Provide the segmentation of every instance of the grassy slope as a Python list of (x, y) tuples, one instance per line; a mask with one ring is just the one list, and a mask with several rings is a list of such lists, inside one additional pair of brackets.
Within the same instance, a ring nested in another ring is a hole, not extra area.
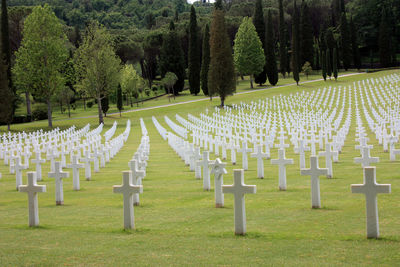
[[(363, 195), (350, 194), (350, 183), (362, 183), (362, 168), (352, 162), (357, 153), (354, 149), (354, 131), (350, 132), (339, 163), (334, 164), (334, 180), (321, 179), (321, 199), (323, 208), (319, 210), (310, 210), (310, 178), (298, 174), (298, 157), (288, 150), (287, 157), (295, 159), (295, 164), (287, 168), (288, 192), (278, 192), (278, 168), (267, 162), (265, 166), (265, 180), (256, 179), (256, 160), (249, 160), (249, 170), (245, 174), (245, 183), (257, 185), (257, 195), (246, 195), (247, 223), (248, 235), (244, 237), (233, 236), (233, 196), (225, 195), (225, 209), (214, 209), (214, 192), (203, 192), (202, 184), (160, 137), (151, 121), (152, 114), (166, 127), (162, 116), (167, 115), (172, 119), (175, 113), (185, 115), (189, 112), (195, 114), (218, 105), (218, 101), (202, 102), (124, 114), (122, 118), (116, 115), (105, 120), (108, 128), (114, 120), (118, 120), (121, 132), (128, 117), (132, 120), (133, 129), (126, 145), (107, 167), (95, 174), (92, 181), (81, 181), (81, 192), (72, 191), (72, 179), (66, 179), (64, 183), (65, 206), (56, 207), (54, 201), (54, 181), (46, 177), (41, 184), (47, 184), (47, 193), (39, 194), (40, 216), (40, 227), (31, 229), (27, 227), (27, 195), (15, 191), (15, 177), (8, 174), (6, 166), (0, 164), (3, 177), (0, 181), (0, 266), (31, 265), (134, 265), (284, 265), (364, 265), (368, 264), (394, 266), (400, 261), (400, 186), (398, 162), (389, 162), (389, 153), (382, 153), (382, 148), (376, 144), (371, 154), (381, 158), (377, 171), (377, 183), (392, 183), (392, 194), (378, 196), (381, 236), (381, 240), (366, 240), (365, 235), (365, 201)], [(141, 135), (139, 121), (140, 116), (144, 118), (151, 140), (151, 153), (140, 206), (135, 208), (136, 231), (122, 231), (122, 195), (112, 193), (112, 185), (121, 183), (121, 171), (127, 169), (127, 163), (138, 146)], [(317, 82), (297, 87), (273, 88), (263, 91), (228, 98), (228, 104), (241, 101), (249, 101), (279, 93), (286, 94), (300, 90), (311, 90), (326, 86), (345, 85), (362, 78), (379, 76), (396, 71), (342, 78), (337, 82)], [(74, 124), (81, 126), (88, 122), (96, 125), (97, 118), (84, 119), (54, 122), (56, 126), (65, 127)], [(14, 128), (30, 130), (45, 126), (47, 122), (39, 122), (28, 125), (19, 125)], [(233, 166), (228, 164), (228, 174), (224, 178), (226, 184), (231, 184)], [(42, 173), (47, 173), (48, 164)], [(276, 150), (271, 157), (276, 158)]]

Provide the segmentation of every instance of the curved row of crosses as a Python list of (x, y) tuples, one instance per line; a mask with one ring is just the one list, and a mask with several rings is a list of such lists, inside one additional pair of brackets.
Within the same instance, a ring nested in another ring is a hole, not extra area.
[[(400, 153), (400, 149), (394, 149), (400, 133), (400, 78), (397, 74), (375, 79), (369, 79), (353, 83), (353, 85), (345, 87), (332, 87), (286, 95), (280, 95), (247, 103), (234, 104), (221, 110), (217, 107), (210, 116), (207, 111), (197, 116), (188, 113), (187, 119), (176, 114), (175, 118), (179, 125), (165, 117), (166, 122), (176, 134), (167, 131), (153, 118), (157, 129), (164, 138), (195, 174), (195, 178), (200, 178), (203, 170), (203, 190), (210, 190), (210, 171), (219, 175), (215, 178), (216, 207), (223, 206), (222, 174), (226, 173), (220, 158), (227, 160), (230, 149), (230, 162), (235, 166), (237, 151), (242, 154), (242, 170), (248, 170), (248, 156), (257, 160), (257, 174), (259, 178), (264, 178), (264, 161), (271, 158), (271, 149), (278, 148), (278, 159), (271, 159), (271, 164), (279, 166), (279, 190), (287, 190), (286, 177), (286, 164), (293, 164), (293, 159), (285, 158), (285, 150), (293, 148), (294, 153), (299, 155), (300, 175), (311, 175), (311, 208), (321, 208), (320, 197), (319, 176), (333, 177), (333, 162), (337, 162), (347, 139), (355, 113), (356, 131), (355, 141), (360, 143), (354, 147), (360, 150), (360, 156), (354, 159), (355, 163), (360, 163), (364, 169), (364, 185), (352, 185), (352, 193), (365, 193), (367, 201), (367, 237), (379, 237), (378, 216), (376, 205), (376, 193), (390, 193), (390, 185), (378, 185), (375, 181), (375, 167), (371, 167), (370, 163), (377, 163), (379, 159), (370, 156), (370, 150), (373, 146), (368, 144), (367, 131), (363, 125), (364, 120), (386, 153), (390, 147), (390, 159), (395, 161), (395, 155)], [(238, 223), (235, 218), (236, 233), (243, 234), (245, 222)], [(325, 157), (325, 168), (318, 168), (318, 157)], [(306, 169), (306, 151), (310, 151), (310, 168)], [(209, 160), (210, 153), (214, 153), (217, 159)], [(187, 140), (187, 136), (191, 136), (191, 141)], [(222, 169), (217, 172), (215, 168)]]

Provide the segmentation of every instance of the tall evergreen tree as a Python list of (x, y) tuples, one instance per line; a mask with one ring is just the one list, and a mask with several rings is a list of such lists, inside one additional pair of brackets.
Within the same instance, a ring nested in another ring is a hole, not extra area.
[(236, 68), (240, 74), (245, 75), (250, 75), (250, 80), (251, 88), (253, 88), (253, 76), (263, 71), (265, 64), (265, 56), (264, 51), (260, 40), (257, 34), (254, 26), (249, 17), (245, 17), (242, 22), (239, 28), (234, 41), (234, 61)]
[(197, 22), (196, 12), (194, 7), (192, 4), (191, 9), (189, 28), (189, 49), (188, 54), (189, 82), (190, 90), (191, 94), (197, 95), (200, 91), (200, 70), (201, 70), (199, 36)]
[(120, 117), (122, 116), (121, 114), (122, 108), (123, 110), (123, 106), (122, 91), (121, 86), (122, 85), (118, 84), (117, 93), (117, 109), (118, 109), (120, 113)]
[(0, 122), (4, 123), (8, 125), (8, 130), (10, 130), (10, 125), (12, 121), (13, 117), (13, 110), (14, 94), (9, 86), (9, 82), (7, 78), (7, 65), (4, 63), (6, 62), (3, 55), (2, 51), (0, 51)]
[[(257, 0), (256, 3), (254, 13), (253, 22), (257, 32), (258, 36), (262, 43), (262, 47), (265, 51), (266, 44), (265, 43), (265, 23), (263, 11), (262, 0)], [(266, 64), (265, 64), (262, 72), (258, 74), (255, 75), (255, 83), (259, 84), (260, 85), (264, 84), (266, 81)]]
[(353, 63), (355, 68), (360, 69), (361, 65), (360, 53), (359, 48), (357, 34), (357, 33), (352, 17), (350, 21), (351, 38), (351, 42), (353, 59)]
[(327, 73), (326, 55), (325, 51), (322, 51), (321, 56), (322, 71), (322, 75), (325, 82), (326, 81)]
[(300, 30), (301, 35), (300, 38), (300, 53), (301, 57), (300, 66), (303, 66), (305, 62), (309, 62), (312, 64), (314, 60), (313, 61), (314, 55), (313, 56), (314, 50), (314, 43), (313, 30), (310, 13), (309, 10), (307, 3), (303, 0), (301, 7)]
[(227, 32), (225, 23), (224, 12), (222, 9), (222, 4), (221, 0), (217, 0), (213, 11), (210, 35), (210, 63), (208, 81), (209, 93), (210, 95), (217, 94), (220, 96), (221, 106), (224, 106), (225, 100), (228, 95), (232, 95), (236, 89), (235, 71), (233, 61), (230, 42)]
[(326, 67), (327, 75), (328, 75), (330, 79), (332, 75), (332, 69), (331, 56), (330, 49), (327, 49), (326, 52)]
[(279, 0), (279, 57), (280, 65), (279, 69), (284, 78), (285, 77), (287, 69), (286, 64), (287, 66), (287, 52), (286, 45), (287, 47), (286, 32), (286, 27), (284, 17), (283, 5), (282, 0)]
[(278, 72), (275, 54), (275, 45), (273, 33), (273, 27), (271, 11), (269, 9), (267, 16), (266, 38), (266, 46), (265, 50), (266, 60), (266, 66), (268, 79), (271, 85), (276, 85), (278, 81), (279, 77), (278, 76)]
[(383, 7), (382, 12), (381, 20), (379, 28), (379, 48), (380, 64), (382, 67), (386, 67), (390, 66), (391, 62), (391, 37), (392, 29), (389, 23), (388, 22), (386, 9), (384, 8)]
[(294, 10), (293, 12), (292, 25), (292, 67), (293, 77), (297, 84), (298, 85), (300, 79), (299, 74), (299, 52), (300, 48), (299, 37), (299, 17), (298, 10), (296, 2), (296, 0), (294, 0), (293, 8)]
[(352, 55), (351, 54), (351, 47), (350, 36), (346, 15), (345, 13), (342, 13), (341, 18), (340, 28), (341, 42), (341, 50), (343, 66), (346, 71), (347, 71), (350, 66), (351, 62)]
[(325, 52), (327, 56), (326, 60), (327, 64), (327, 68), (328, 76), (332, 76), (330, 75), (329, 74), (329, 70), (332, 71), (333, 66), (332, 64), (333, 60), (332, 62), (333, 49), (336, 47), (337, 43), (333, 34), (333, 32), (332, 28), (327, 28), (329, 29), (326, 29), (324, 37), (325, 41), (326, 48), (327, 52), (329, 49), (329, 59), (328, 57), (328, 53), (326, 52)]
[(210, 42), (209, 44), (210, 39), (209, 26), (210, 25), (206, 24), (203, 35), (202, 55), (201, 76), (201, 87), (204, 94), (205, 95), (209, 95), (208, 86), (208, 74), (210, 62)]
[(333, 53), (333, 75), (336, 81), (338, 76), (338, 72), (337, 61), (338, 63), (337, 56), (337, 52), (336, 48), (334, 48)]
[(184, 86), (185, 72), (184, 60), (184, 56), (180, 41), (177, 35), (173, 21), (171, 21), (169, 31), (164, 37), (163, 43), (161, 48), (159, 65), (162, 77), (164, 77), (167, 72), (175, 73), (178, 79), (173, 87), (173, 91), (175, 95), (179, 94), (183, 90)]
[(9, 88), (13, 89), (13, 86), (11, 76), (11, 58), (10, 41), (9, 28), (8, 13), (7, 6), (7, 2), (6, 0), (2, 0), (1, 13), (1, 48), (7, 69), (7, 78), (9, 86)]
[(102, 111), (104, 114), (106, 118), (107, 114), (107, 113), (109, 109), (109, 99), (107, 94), (105, 97), (104, 95), (101, 99), (101, 105)]

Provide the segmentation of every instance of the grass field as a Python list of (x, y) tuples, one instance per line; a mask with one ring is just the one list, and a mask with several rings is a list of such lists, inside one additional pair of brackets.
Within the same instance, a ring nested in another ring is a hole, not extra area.
[[(303, 266), (362, 265), (397, 266), (400, 261), (400, 176), (399, 161), (391, 162), (387, 153), (374, 140), (371, 155), (380, 157), (381, 162), (377, 164), (377, 183), (392, 183), (392, 193), (378, 196), (381, 239), (366, 240), (365, 217), (365, 197), (359, 194), (351, 194), (350, 184), (362, 183), (362, 168), (352, 160), (359, 154), (354, 148), (354, 120), (339, 162), (334, 164), (334, 179), (320, 178), (322, 210), (311, 210), (309, 177), (300, 176), (297, 156), (290, 148), (286, 153), (288, 158), (294, 158), (295, 164), (287, 167), (287, 178), (288, 190), (284, 192), (278, 190), (278, 167), (265, 162), (265, 179), (258, 179), (255, 159), (249, 160), (249, 170), (245, 172), (245, 183), (257, 185), (257, 194), (246, 196), (247, 236), (235, 236), (233, 221), (233, 196), (225, 194), (225, 208), (219, 209), (214, 208), (214, 191), (206, 192), (202, 190), (202, 180), (196, 180), (194, 176), (158, 133), (151, 120), (153, 114), (165, 128), (169, 129), (162, 117), (167, 114), (173, 120), (176, 113), (186, 118), (187, 113), (196, 114), (219, 105), (219, 99), (126, 113), (120, 118), (118, 114), (107, 117), (104, 125), (109, 128), (116, 119), (119, 123), (117, 134), (123, 131), (128, 117), (132, 122), (132, 130), (129, 139), (118, 155), (89, 182), (82, 179), (84, 172), (81, 168), (81, 191), (72, 191), (72, 178), (64, 180), (64, 206), (55, 206), (54, 181), (44, 175), (44, 181), (38, 183), (47, 185), (47, 193), (39, 194), (40, 227), (32, 228), (27, 227), (27, 195), (15, 191), (15, 176), (8, 174), (8, 167), (0, 163), (0, 172), (4, 175), (0, 180), (0, 266), (131, 266), (135, 265), (162, 266), (170, 265), (219, 266), (267, 266), (272, 265)], [(140, 206), (135, 208), (136, 230), (123, 231), (123, 203), (121, 194), (113, 194), (111, 186), (121, 184), (123, 170), (128, 170), (128, 163), (140, 142), (141, 133), (139, 117), (143, 118), (149, 132), (151, 148), (146, 177), (143, 181), (144, 192), (140, 197)], [(358, 80), (395, 73), (400, 74), (398, 70), (342, 77), (338, 81), (314, 82), (298, 86), (272, 87), (252, 93), (236, 95), (227, 99), (227, 104), (246, 102), (279, 94), (287, 94), (301, 90), (312, 90), (328, 86), (346, 86)], [(64, 128), (74, 125), (81, 127), (88, 123), (97, 124), (97, 117), (66, 120), (56, 114), (54, 126)], [(29, 131), (48, 126), (46, 120), (29, 124), (14, 125), (12, 129)], [(240, 168), (240, 157), (238, 153), (238, 166), (227, 165), (228, 174), (224, 176), (224, 184), (233, 184), (233, 168)], [(145, 103), (143, 108), (169, 103), (167, 98)], [(194, 100), (200, 98), (186, 95), (178, 98), (175, 102)], [(248, 91), (248, 81), (240, 84), (240, 91)], [(88, 116), (82, 112), (73, 115), (79, 118)], [(42, 174), (49, 172), (47, 162)], [(272, 158), (277, 158), (277, 152), (274, 148)], [(324, 166), (324, 161), (320, 159), (320, 166)]]

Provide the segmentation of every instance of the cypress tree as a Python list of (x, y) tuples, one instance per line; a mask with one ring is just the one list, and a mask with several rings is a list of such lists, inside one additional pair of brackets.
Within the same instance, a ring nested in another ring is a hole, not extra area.
[(324, 38), (325, 40), (326, 48), (327, 52), (329, 49), (329, 57), (328, 59), (328, 54), (326, 54), (327, 56), (326, 60), (327, 64), (327, 68), (328, 76), (332, 76), (330, 75), (329, 74), (329, 69), (331, 72), (333, 67), (332, 65), (332, 61), (333, 49), (334, 49), (336, 45), (336, 41), (333, 34), (332, 28), (327, 28), (329, 29), (326, 29)]
[(11, 76), (11, 54), (10, 45), (9, 26), (8, 17), (7, 2), (6, 0), (2, 0), (1, 11), (1, 47), (6, 66), (7, 66), (7, 78), (9, 86), (9, 88), (13, 89), (13, 86)]
[[(260, 40), (261, 40), (262, 46), (263, 49), (266, 50), (265, 31), (265, 25), (263, 11), (262, 2), (261, 0), (257, 0), (256, 3), (254, 12), (253, 23), (256, 29), (256, 31)], [(266, 72), (267, 72), (266, 68), (267, 68), (266, 64), (265, 64), (262, 72), (254, 75), (255, 79), (255, 83), (256, 83), (260, 85), (264, 84), (266, 81)]]
[(102, 111), (104, 114), (106, 118), (107, 114), (107, 113), (109, 109), (109, 99), (107, 94), (105, 97), (104, 95), (101, 99), (101, 105)]
[(213, 11), (210, 35), (210, 64), (208, 76), (208, 86), (210, 95), (216, 94), (220, 95), (221, 105), (223, 107), (227, 96), (231, 95), (235, 92), (236, 88), (235, 72), (231, 47), (225, 24), (224, 12), (222, 9), (222, 4), (221, 0), (217, 0)]
[(189, 28), (189, 46), (188, 57), (189, 79), (190, 93), (196, 95), (200, 92), (200, 70), (201, 66), (200, 59), (200, 48), (198, 39), (198, 30), (196, 12), (194, 7), (192, 4), (191, 8)]
[(267, 19), (266, 41), (266, 46), (265, 50), (266, 58), (266, 67), (268, 79), (271, 85), (276, 85), (278, 81), (278, 73), (275, 55), (274, 45), (273, 30), (272, 17), (270, 9), (268, 12)]
[(338, 74), (337, 59), (337, 55), (336, 50), (338, 49), (334, 48), (333, 53), (333, 75), (335, 79), (336, 80), (337, 80)]
[(332, 71), (331, 56), (329, 47), (326, 51), (326, 65), (327, 75), (328, 75), (330, 79), (332, 75)]
[(392, 31), (390, 25), (387, 20), (386, 8), (383, 8), (379, 30), (379, 49), (380, 63), (381, 67), (386, 67), (390, 66), (391, 62), (391, 33)]
[(5, 65), (5, 60), (2, 52), (0, 50), (0, 122), (4, 123), (8, 125), (8, 130), (10, 130), (10, 125), (12, 121), (13, 117), (13, 111), (14, 95), (10, 87), (9, 86), (9, 82), (7, 78), (7, 70), (8, 68), (6, 64)]
[(351, 45), (347, 20), (345, 13), (342, 13), (341, 20), (340, 28), (341, 38), (342, 60), (344, 69), (347, 71), (350, 66), (351, 62), (351, 58), (352, 58), (350, 45)]
[(121, 86), (122, 85), (118, 84), (117, 93), (117, 109), (118, 109), (120, 113), (120, 117), (122, 116), (121, 113), (121, 112), (123, 108), (123, 104), (122, 91)]
[(355, 26), (352, 17), (350, 21), (351, 39), (352, 51), (353, 59), (353, 63), (355, 68), (360, 69), (361, 65), (360, 54), (359, 50), (357, 34)]
[(321, 56), (322, 71), (322, 75), (325, 82), (326, 81), (327, 75), (327, 68), (326, 55), (325, 51), (322, 51)]
[(300, 30), (301, 34), (300, 39), (301, 37), (300, 46), (300, 53), (301, 57), (300, 66), (303, 66), (305, 62), (310, 62), (312, 65), (314, 56), (313, 53), (314, 53), (313, 48), (314, 50), (313, 30), (309, 10), (307, 3), (303, 1), (301, 7)]
[(280, 66), (280, 71), (284, 78), (285, 78), (287, 67), (287, 52), (286, 45), (287, 47), (286, 32), (285, 34), (286, 28), (284, 18), (284, 14), (282, 0), (279, 0), (279, 46)]
[(210, 41), (209, 27), (207, 23), (204, 29), (203, 39), (202, 54), (201, 76), (201, 87), (204, 94), (205, 95), (209, 95), (208, 88), (208, 73), (210, 62), (210, 48), (209, 39)]
[(300, 48), (299, 43), (299, 18), (297, 5), (295, 0), (294, 3), (294, 10), (292, 22), (292, 63), (292, 67), (293, 77), (297, 84), (298, 85), (300, 79), (299, 74), (299, 52)]
[(176, 95), (183, 90), (184, 86), (185, 72), (183, 51), (181, 46), (180, 41), (177, 35), (173, 21), (171, 21), (169, 31), (163, 38), (163, 42), (160, 53), (160, 59), (159, 64), (161, 75), (163, 78), (167, 72), (175, 73), (178, 79), (173, 87), (174, 94)]

